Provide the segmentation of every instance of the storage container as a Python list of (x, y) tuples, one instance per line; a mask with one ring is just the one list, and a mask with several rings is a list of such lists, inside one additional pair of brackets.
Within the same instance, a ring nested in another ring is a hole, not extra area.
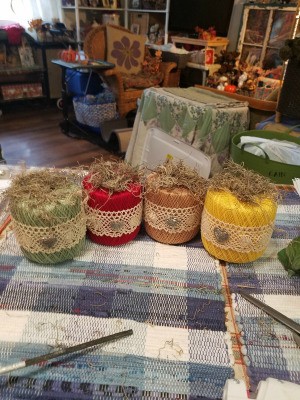
[(86, 72), (74, 70), (75, 69), (67, 68), (66, 71), (66, 83), (67, 89), (70, 94), (78, 96), (82, 96), (87, 94), (91, 94), (95, 95), (99, 93), (103, 92), (104, 89), (102, 85), (102, 81), (99, 75), (95, 72), (90, 73), (89, 71)]
[[(189, 61), (190, 61), (192, 54), (193, 53), (184, 53), (184, 54), (167, 51), (163, 50), (162, 53), (162, 61), (165, 62), (173, 62), (177, 63), (177, 68), (180, 69), (184, 69)], [(150, 48), (149, 50), (151, 55), (154, 56), (156, 51), (158, 51), (156, 49), (152, 49)]]
[(243, 149), (238, 147), (238, 145), (242, 136), (250, 136), (268, 139), (284, 140), (296, 143), (300, 145), (300, 139), (285, 133), (273, 131), (261, 130), (252, 130), (246, 131), (237, 134), (233, 137), (230, 151), (232, 160), (237, 163), (243, 164), (245, 168), (250, 169), (263, 175), (271, 179), (274, 183), (281, 184), (292, 184), (292, 179), (296, 177), (300, 177), (300, 166), (286, 164), (270, 160), (268, 156), (264, 158), (260, 157), (248, 152)]
[(81, 124), (95, 128), (99, 128), (102, 122), (112, 120), (117, 118), (117, 108), (115, 98), (112, 92), (105, 88), (104, 92), (97, 95), (75, 96), (73, 99), (73, 103), (76, 119)]

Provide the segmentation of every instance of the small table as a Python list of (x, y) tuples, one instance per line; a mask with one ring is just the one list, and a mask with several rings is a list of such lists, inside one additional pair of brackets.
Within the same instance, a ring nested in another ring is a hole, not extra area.
[(172, 36), (172, 41), (176, 46), (176, 43), (183, 44), (187, 44), (194, 45), (206, 48), (215, 48), (218, 50), (222, 50), (223, 48), (225, 51), (229, 42), (230, 41), (226, 38), (222, 37), (215, 37), (217, 38), (211, 40), (207, 40), (192, 38), (187, 37), (183, 36)]
[(62, 68), (62, 106), (63, 120), (60, 124), (63, 133), (69, 136), (73, 137), (77, 137), (81, 138), (84, 137), (88, 138), (91, 134), (77, 124), (76, 121), (71, 121), (69, 118), (69, 97), (66, 82), (66, 69), (81, 70), (88, 70), (89, 74), (88, 83), (93, 71), (98, 71), (110, 69), (114, 68), (115, 64), (102, 60), (91, 60), (86, 64), (80, 63), (66, 62), (60, 59), (55, 59), (50, 61)]
[[(206, 40), (186, 37), (184, 36), (172, 36), (172, 40), (173, 44), (186, 44), (196, 46), (200, 46), (198, 47), (206, 49), (213, 48), (217, 55), (222, 50), (226, 50), (229, 42), (228, 38), (221, 37), (217, 37), (211, 40)], [(207, 75), (213, 73), (216, 69), (220, 68), (220, 64), (210, 64), (212, 65), (188, 62), (186, 67), (197, 69), (202, 71), (202, 85), (205, 85)]]
[(231, 100), (219, 94), (215, 94), (196, 88), (151, 88), (144, 90), (135, 121), (129, 145), (126, 154), (126, 161), (136, 166), (142, 164), (146, 140), (150, 128), (157, 128), (195, 148), (202, 151), (210, 157), (212, 162), (211, 173), (215, 173), (222, 169), (222, 165), (229, 157), (229, 150), (231, 138), (234, 134), (247, 130), (249, 125), (249, 114), (248, 103), (244, 101)]

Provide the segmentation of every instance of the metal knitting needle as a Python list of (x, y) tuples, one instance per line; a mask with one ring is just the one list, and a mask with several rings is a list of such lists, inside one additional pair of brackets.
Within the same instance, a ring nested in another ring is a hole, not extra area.
[(279, 322), (285, 326), (293, 332), (293, 337), (298, 346), (300, 346), (300, 324), (281, 313), (264, 303), (250, 295), (240, 290), (238, 293), (244, 298), (248, 301), (254, 305), (259, 308), (274, 319)]
[(93, 340), (73, 346), (36, 357), (29, 359), (0, 368), (0, 375), (4, 374), (20, 369), (40, 363), (55, 358), (76, 352), (94, 346), (112, 341), (126, 337), (132, 335), (133, 332), (132, 329), (120, 332), (107, 336)]

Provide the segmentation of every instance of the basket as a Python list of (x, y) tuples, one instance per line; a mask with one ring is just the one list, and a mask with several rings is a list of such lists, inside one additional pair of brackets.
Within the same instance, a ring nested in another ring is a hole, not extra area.
[(241, 136), (250, 136), (268, 139), (287, 140), (296, 143), (300, 145), (300, 138), (296, 138), (286, 133), (263, 130), (252, 130), (239, 133), (232, 138), (231, 152), (231, 156), (234, 162), (244, 165), (245, 168), (250, 169), (263, 175), (271, 179), (274, 183), (281, 184), (293, 184), (292, 179), (300, 176), (300, 166), (286, 164), (271, 160), (267, 156), (264, 158), (257, 156), (242, 149), (237, 146), (240, 142)]
[(111, 120), (117, 117), (116, 105), (116, 101), (101, 103), (99, 103), (96, 96), (87, 95), (82, 97), (73, 97), (73, 103), (76, 119), (79, 123), (96, 128), (98, 128), (102, 122)]
[(300, 118), (300, 82), (299, 78), (300, 70), (300, 62), (296, 59), (290, 59), (287, 66), (285, 75), (282, 87), (280, 93), (277, 109), (280, 113), (291, 117)]

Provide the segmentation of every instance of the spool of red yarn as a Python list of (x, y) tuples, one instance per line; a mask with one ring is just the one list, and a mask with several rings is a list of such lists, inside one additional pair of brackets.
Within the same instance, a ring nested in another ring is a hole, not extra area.
[(140, 229), (142, 220), (142, 186), (138, 183), (133, 183), (129, 185), (128, 190), (111, 193), (105, 188), (97, 189), (89, 182), (88, 175), (83, 181), (83, 187), (88, 191), (87, 212), (88, 219), (87, 226), (87, 233), (89, 238), (96, 243), (105, 245), (114, 246), (124, 244), (134, 239), (137, 235)]

